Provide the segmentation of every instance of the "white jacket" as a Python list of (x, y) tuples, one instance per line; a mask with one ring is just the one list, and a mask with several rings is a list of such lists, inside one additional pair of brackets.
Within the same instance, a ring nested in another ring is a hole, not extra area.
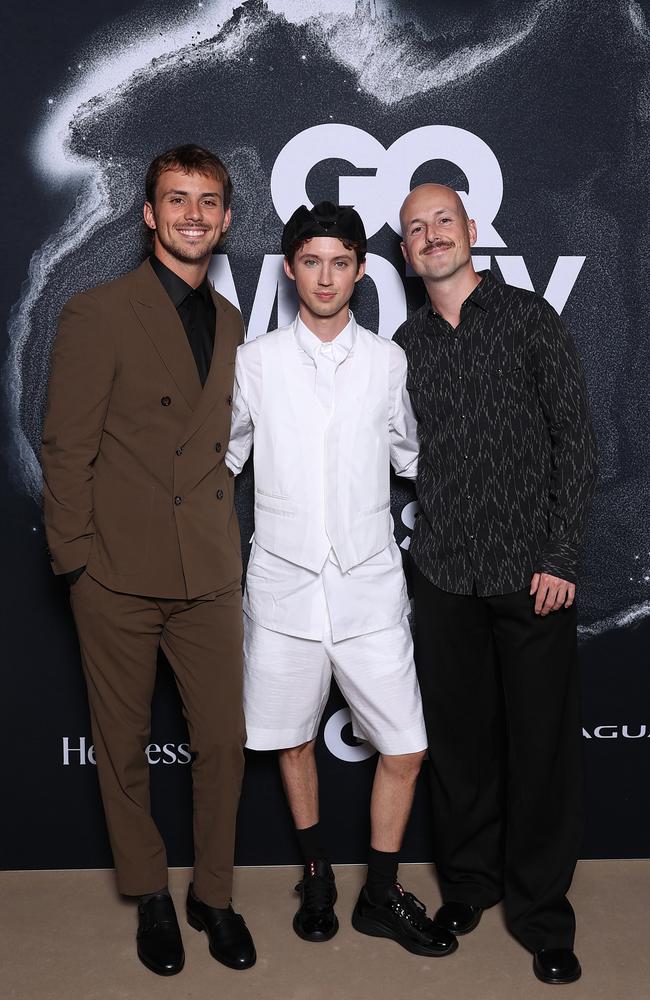
[(235, 475), (240, 472), (254, 443), (255, 507), (255, 540), (260, 547), (294, 564), (319, 573), (331, 549), (344, 573), (383, 550), (393, 538), (390, 510), (390, 463), (398, 474), (414, 479), (417, 471), (417, 428), (406, 390), (406, 358), (400, 346), (358, 326), (351, 317), (352, 347), (337, 371), (333, 405), (329, 411), (322, 406), (313, 391), (314, 368), (306, 369), (296, 337), (298, 317), (291, 326), (274, 331), (241, 346), (237, 351), (232, 429), (226, 462)]

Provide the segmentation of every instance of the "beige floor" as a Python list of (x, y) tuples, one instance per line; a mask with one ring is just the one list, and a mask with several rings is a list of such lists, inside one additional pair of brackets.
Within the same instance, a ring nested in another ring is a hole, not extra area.
[[(530, 956), (506, 933), (499, 908), (486, 913), (477, 931), (461, 940), (457, 953), (444, 959), (425, 959), (410, 955), (393, 943), (356, 934), (348, 920), (364, 871), (357, 867), (338, 867), (340, 933), (323, 946), (301, 942), (290, 928), (296, 901), (291, 889), (300, 872), (293, 868), (239, 869), (236, 876), (236, 907), (245, 914), (258, 948), (258, 965), (246, 972), (232, 972), (210, 959), (205, 936), (190, 929), (181, 917), (187, 963), (181, 975), (167, 979), (150, 974), (137, 960), (133, 943), (136, 916), (134, 906), (115, 895), (111, 871), (1, 872), (2, 922), (0, 926), (0, 997), (4, 1000), (205, 1000), (420, 1000), (534, 1000), (559, 994), (575, 1000), (650, 1000), (650, 947), (649, 943), (650, 861), (581, 862), (571, 895), (580, 918), (576, 948), (585, 970), (578, 984), (555, 988), (538, 983), (532, 975)], [(428, 865), (402, 866), (401, 880), (433, 909), (439, 897)], [(180, 915), (189, 872), (177, 869), (171, 873), (171, 887)]]

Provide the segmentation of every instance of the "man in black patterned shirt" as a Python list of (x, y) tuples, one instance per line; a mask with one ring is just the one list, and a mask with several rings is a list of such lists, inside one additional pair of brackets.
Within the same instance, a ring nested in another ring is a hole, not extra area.
[(415, 569), (416, 657), (428, 735), (437, 867), (444, 902), (435, 919), (456, 933), (467, 933), (478, 924), (482, 910), (503, 898), (508, 929), (534, 954), (534, 972), (544, 983), (574, 982), (582, 971), (574, 952), (575, 917), (567, 897), (582, 837), (582, 759), (577, 660), (575, 593), (577, 558), (596, 475), (596, 456), (583, 377), (573, 344), (556, 312), (540, 295), (498, 282), (490, 272), (475, 272), (470, 252), (478, 234), (455, 190), (430, 183), (415, 188), (402, 205), (403, 254), (425, 284), (429, 301), (396, 332), (409, 362), (408, 388), (419, 420), (420, 456), (417, 489), (420, 508), (410, 550)]

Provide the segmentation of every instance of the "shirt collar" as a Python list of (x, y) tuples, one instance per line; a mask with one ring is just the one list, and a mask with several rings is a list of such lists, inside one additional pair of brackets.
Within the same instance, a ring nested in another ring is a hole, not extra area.
[[(477, 306), (484, 311), (488, 311), (491, 297), (498, 284), (498, 282), (490, 270), (476, 272), (481, 279), (478, 284), (464, 301), (461, 307), (461, 311), (468, 302)], [(440, 316), (433, 308), (429, 300), (428, 302), (427, 313), (432, 318)]]
[(153, 254), (150, 258), (151, 266), (171, 300), (176, 310), (184, 302), (188, 295), (196, 291), (208, 306), (212, 301), (209, 282), (206, 276), (201, 284), (195, 289), (185, 281)]
[(340, 363), (345, 360), (352, 349), (356, 339), (356, 323), (353, 314), (349, 311), (349, 319), (347, 324), (333, 341), (323, 342), (310, 330), (298, 315), (294, 323), (294, 333), (298, 346), (316, 363), (318, 355), (325, 349), (332, 352), (335, 362)]

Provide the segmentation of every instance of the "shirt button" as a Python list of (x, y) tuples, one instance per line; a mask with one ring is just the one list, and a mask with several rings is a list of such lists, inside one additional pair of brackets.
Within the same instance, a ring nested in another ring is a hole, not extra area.
[(170, 405), (171, 403), (171, 397), (170, 397), (166, 395), (162, 397), (161, 398), (160, 402), (162, 406), (166, 407)]
[(222, 448), (221, 442), (216, 442), (215, 446), (215, 450), (217, 453), (221, 452)]
[(175, 496), (174, 499), (174, 504), (178, 506), (179, 505), (183, 502), (183, 498), (180, 496)]
[(216, 491), (216, 498), (219, 500), (223, 499), (223, 491), (224, 490), (220, 489)]
[(177, 456), (181, 456), (183, 453), (183, 449), (182, 447), (178, 447), (175, 452)]
[(466, 500), (469, 501), (471, 500), (471, 495), (467, 494), (469, 495), (466, 495)]

